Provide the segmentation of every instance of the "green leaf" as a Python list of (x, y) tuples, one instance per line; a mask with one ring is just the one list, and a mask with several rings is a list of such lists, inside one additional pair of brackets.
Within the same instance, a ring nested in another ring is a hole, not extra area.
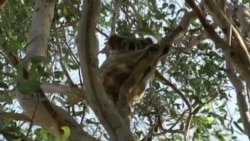
[(67, 126), (62, 126), (61, 128), (64, 132), (63, 131), (63, 135), (62, 135), (58, 138), (55, 140), (60, 141), (67, 141), (69, 136), (70, 136), (70, 128)]
[(33, 56), (35, 57), (31, 57), (31, 63), (34, 64), (38, 64), (42, 63), (47, 64), (49, 61), (50, 63), (51, 58), (50, 60), (50, 57), (40, 56)]
[(242, 0), (242, 3), (245, 4), (250, 2), (250, 0)]
[(13, 97), (9, 95), (11, 94), (5, 94), (3, 99), (1, 99), (1, 102), (6, 102), (4, 103), (12, 104), (13, 102)]
[(177, 7), (173, 4), (170, 4), (169, 7), (171, 9), (175, 9)]
[(61, 71), (54, 71), (54, 78), (57, 78), (58, 79), (63, 77), (64, 75), (65, 74)]
[(13, 39), (11, 39), (8, 43), (6, 48), (5, 49), (4, 47), (5, 51), (10, 52), (15, 52), (19, 49), (20, 45), (18, 41)]
[(17, 83), (17, 88), (21, 93), (26, 94), (31, 94), (37, 91), (40, 87), (41, 82), (38, 80), (34, 79), (32, 80), (18, 80)]
[(168, 3), (163, 3), (162, 5), (162, 9), (166, 9), (164, 8), (168, 7)]
[(8, 85), (4, 82), (0, 82), (0, 88), (8, 89)]
[(69, 68), (73, 70), (75, 70), (79, 69), (79, 65), (75, 64), (68, 64)]
[(100, 123), (90, 119), (86, 119), (86, 123), (91, 124), (99, 125)]

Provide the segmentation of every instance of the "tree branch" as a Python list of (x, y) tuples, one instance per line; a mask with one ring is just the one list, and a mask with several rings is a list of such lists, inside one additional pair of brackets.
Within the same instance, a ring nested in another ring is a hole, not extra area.
[[(78, 101), (86, 100), (85, 91), (81, 88), (77, 88), (79, 87), (65, 85), (61, 84), (53, 83), (43, 83), (41, 84), (41, 88), (45, 93), (52, 94), (57, 93), (68, 96), (69, 97), (73, 99), (73, 101), (80, 102)], [(16, 99), (15, 90), (8, 90), (10, 91), (2, 90), (4, 91), (0, 91), (0, 99), (2, 99), (6, 98), (6, 95), (8, 95)]]
[(109, 134), (112, 141), (130, 141), (134, 140), (131, 132), (129, 127), (125, 125), (125, 123), (113, 105), (109, 101), (102, 84), (100, 80), (100, 74), (98, 66), (98, 61), (97, 57), (98, 49), (98, 42), (95, 35), (98, 18), (100, 12), (101, 0), (84, 0), (83, 5), (80, 23), (78, 38), (78, 49), (81, 68), (86, 89), (86, 95), (90, 106), (93, 110), (98, 118), (102, 123), (105, 128)]
[[(31, 95), (21, 93), (20, 91), (17, 91), (17, 96), (18, 100), (26, 115), (33, 120), (35, 124), (41, 125), (46, 128), (51, 130), (55, 133), (62, 133), (62, 127), (66, 126), (70, 128), (71, 133), (68, 140), (77, 141), (96, 141), (96, 139), (87, 133), (82, 130), (82, 126), (77, 123), (72, 116), (69, 115), (66, 111), (59, 107), (51, 103), (50, 102), (41, 88), (39, 88), (36, 92)], [(22, 63), (13, 53), (7, 53), (12, 63), (16, 66), (18, 65), (22, 68), (22, 72), (19, 72), (20, 79), (25, 81), (29, 79), (29, 71), (31, 64), (31, 58), (35, 56), (41, 56), (45, 57), (46, 56), (48, 40), (50, 28), (54, 13), (54, 9), (56, 2), (55, 0), (46, 0), (42, 1), (40, 0), (36, 0), (34, 9), (32, 22), (31, 29), (29, 37), (30, 44), (29, 44), (27, 53)]]
[(158, 78), (165, 84), (169, 86), (178, 94), (179, 94), (179, 95), (185, 103), (187, 105), (189, 113), (188, 112), (188, 117), (186, 121), (186, 125), (184, 130), (185, 130), (184, 132), (185, 140), (188, 140), (188, 134), (190, 126), (193, 116), (193, 108), (191, 104), (185, 95), (173, 84), (169, 81), (157, 71), (156, 70), (156, 74), (155, 72), (157, 78)]
[(239, 110), (243, 124), (245, 133), (248, 137), (250, 140), (250, 123), (249, 118), (250, 120), (250, 114), (248, 106), (246, 99), (247, 92), (246, 91), (246, 87), (245, 89), (244, 85), (240, 79), (236, 74), (235, 70), (230, 63), (227, 57), (226, 59), (226, 72), (228, 77), (230, 81), (234, 87), (236, 92), (237, 102), (239, 109)]

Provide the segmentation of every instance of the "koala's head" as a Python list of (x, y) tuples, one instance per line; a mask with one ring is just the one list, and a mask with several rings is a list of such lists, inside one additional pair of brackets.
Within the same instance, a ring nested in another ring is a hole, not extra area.
[(132, 51), (139, 50), (143, 49), (149, 45), (153, 44), (153, 42), (151, 38), (147, 38), (143, 39), (135, 38), (124, 37), (116, 35), (112, 35), (108, 40), (108, 44), (110, 48), (111, 51), (115, 50), (120, 51)]

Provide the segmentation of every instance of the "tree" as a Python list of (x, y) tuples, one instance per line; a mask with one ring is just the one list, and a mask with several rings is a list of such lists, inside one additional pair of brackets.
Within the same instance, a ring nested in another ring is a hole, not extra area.
[[(32, 1), (22, 1), (17, 4), (10, 0), (0, 11), (0, 42), (1, 52), (0, 87), (1, 93), (0, 132), (4, 140), (67, 140), (78, 141), (112, 140), (116, 141), (139, 140), (147, 141), (156, 140), (237, 140), (241, 137), (250, 136), (250, 129), (248, 105), (248, 87), (250, 83), (249, 62), (249, 43), (248, 18), (250, 13), (248, 8), (243, 5), (250, 1), (236, 2), (205, 0), (197, 4), (193, 0), (179, 1), (170, 1), (166, 0), (160, 1), (152, 0), (148, 1), (108, 0), (103, 1), (97, 0), (65, 0), (61, 1), (49, 0), (36, 0), (34, 6)], [(97, 58), (97, 52), (101, 63), (107, 54), (107, 48), (104, 41), (114, 33), (125, 35), (131, 35), (139, 37), (152, 37), (162, 49), (167, 43), (172, 45), (170, 52), (159, 61), (155, 74), (150, 81), (143, 99), (132, 107), (132, 120), (130, 127), (107, 97), (103, 87), (99, 80), (99, 66)]]

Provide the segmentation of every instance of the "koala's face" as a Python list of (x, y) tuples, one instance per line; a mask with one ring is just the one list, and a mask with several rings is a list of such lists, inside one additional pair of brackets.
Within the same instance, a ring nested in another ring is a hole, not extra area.
[(108, 40), (108, 43), (110, 47), (110, 50), (113, 51), (113, 50), (118, 51), (134, 51), (143, 49), (152, 44), (153, 44), (153, 42), (151, 38), (140, 39), (136, 38), (129, 38), (123, 37), (116, 35), (111, 36)]

